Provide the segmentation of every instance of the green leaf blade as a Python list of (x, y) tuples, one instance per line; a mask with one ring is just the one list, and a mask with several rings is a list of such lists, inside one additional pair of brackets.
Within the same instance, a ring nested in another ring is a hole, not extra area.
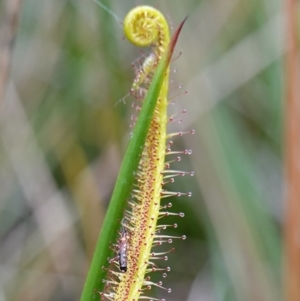
[(103, 291), (105, 283), (103, 281), (107, 272), (103, 267), (107, 265), (107, 258), (112, 256), (112, 252), (110, 249), (111, 242), (116, 240), (121, 221), (126, 204), (130, 196), (135, 177), (135, 173), (137, 169), (155, 108), (164, 80), (179, 34), (186, 19), (180, 25), (175, 33), (165, 54), (159, 63), (151, 83), (133, 132), (119, 172), (119, 173), (111, 199), (102, 227), (88, 274), (85, 283), (80, 301), (100, 300), (99, 292)]

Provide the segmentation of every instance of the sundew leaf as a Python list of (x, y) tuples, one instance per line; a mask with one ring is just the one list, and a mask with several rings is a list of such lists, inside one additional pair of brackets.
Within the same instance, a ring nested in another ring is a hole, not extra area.
[(106, 270), (101, 268), (107, 264), (107, 258), (111, 256), (110, 243), (116, 240), (117, 236), (126, 203), (130, 196), (136, 172), (144, 146), (151, 121), (154, 111), (165, 77), (166, 72), (180, 32), (186, 19), (185, 18), (174, 34), (167, 50), (160, 61), (155, 72), (134, 129), (118, 175), (114, 190), (111, 199), (101, 230), (93, 257), (80, 300), (84, 301), (99, 300), (100, 296), (96, 291), (102, 291), (104, 286), (103, 280), (106, 274)]

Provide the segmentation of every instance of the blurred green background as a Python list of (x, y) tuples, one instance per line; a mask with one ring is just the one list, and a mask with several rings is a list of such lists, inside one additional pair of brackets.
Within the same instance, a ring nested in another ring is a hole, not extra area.
[[(141, 50), (130, 44), (124, 37), (120, 24), (106, 11), (91, 0), (24, 0), (12, 58), (12, 68), (1, 113), (0, 136), (0, 301), (13, 301), (79, 300), (85, 278), (122, 158), (129, 138), (133, 99), (129, 97), (120, 101), (129, 92), (134, 75), (131, 63), (141, 56)], [(187, 236), (187, 241), (174, 241), (175, 250), (162, 265), (171, 267), (171, 272), (163, 281), (165, 286), (173, 288), (171, 295), (159, 289), (152, 292), (156, 297), (176, 301), (272, 301), (281, 300), (281, 249), (282, 197), (281, 139), (282, 123), (282, 58), (284, 53), (283, 18), (282, 3), (277, 0), (171, 0), (158, 1), (109, 0), (104, 2), (122, 20), (131, 8), (139, 4), (153, 5), (165, 14), (174, 28), (189, 14), (178, 42), (172, 66), (170, 97), (175, 96), (169, 112), (180, 112), (187, 109), (180, 122), (170, 122), (169, 132), (195, 129), (197, 133), (174, 139), (174, 150), (193, 149), (193, 154), (182, 158), (173, 168), (196, 172), (194, 177), (180, 177), (168, 188), (177, 191), (192, 191), (193, 197), (172, 198), (173, 212), (185, 212), (185, 218), (164, 218), (163, 223), (178, 222), (178, 228), (167, 233)], [(162, 280), (161, 274), (152, 279)], [(186, 89), (189, 93), (177, 96)]]

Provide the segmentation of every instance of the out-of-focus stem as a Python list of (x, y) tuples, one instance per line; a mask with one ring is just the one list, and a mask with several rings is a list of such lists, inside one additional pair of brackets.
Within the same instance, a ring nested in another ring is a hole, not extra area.
[(3, 11), (2, 20), (0, 30), (0, 105), (2, 104), (5, 93), (7, 82), (9, 75), (13, 46), (13, 42), (15, 38), (17, 31), (19, 21), (20, 17), (22, 4), (23, 0), (6, 0), (2, 3), (1, 10)]
[(286, 31), (287, 39), (286, 39), (288, 50), (286, 60), (286, 88), (285, 111), (285, 148), (286, 196), (285, 236), (285, 289), (287, 301), (300, 301), (300, 83), (299, 52), (299, 48), (297, 42), (297, 0), (286, 0)]

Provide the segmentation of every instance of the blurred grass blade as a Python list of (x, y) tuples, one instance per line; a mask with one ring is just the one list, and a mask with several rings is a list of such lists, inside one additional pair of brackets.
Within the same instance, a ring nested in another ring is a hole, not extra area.
[(300, 300), (300, 247), (299, 239), (300, 223), (300, 168), (299, 170), (300, 159), (299, 155), (300, 151), (300, 138), (299, 134), (300, 124), (300, 111), (299, 107), (300, 95), (299, 80), (300, 82), (299, 63), (299, 49), (297, 21), (298, 12), (296, 0), (286, 0), (286, 22), (287, 46), (288, 48), (286, 60), (286, 80), (285, 125), (285, 147), (286, 195), (285, 237), (285, 292), (287, 301), (296, 301)]
[(2, 10), (3, 8), (5, 18), (2, 19), (6, 21), (1, 24), (0, 37), (0, 90), (0, 104), (2, 105), (10, 70), (14, 42), (16, 37), (20, 18), (22, 11), (22, 0), (5, 0), (1, 6)]
[(81, 297), (81, 301), (99, 300), (99, 294), (95, 291), (102, 291), (104, 284), (102, 281), (106, 275), (106, 271), (101, 268), (107, 264), (107, 258), (111, 256), (110, 242), (115, 240), (120, 226), (120, 221), (123, 216), (123, 212), (126, 205), (126, 201), (129, 199), (136, 172), (148, 131), (153, 114), (155, 108), (168, 66), (180, 32), (186, 18), (180, 25), (174, 34), (167, 51), (161, 60), (157, 68), (145, 99), (143, 105), (122, 163), (109, 206), (103, 224), (94, 255)]

